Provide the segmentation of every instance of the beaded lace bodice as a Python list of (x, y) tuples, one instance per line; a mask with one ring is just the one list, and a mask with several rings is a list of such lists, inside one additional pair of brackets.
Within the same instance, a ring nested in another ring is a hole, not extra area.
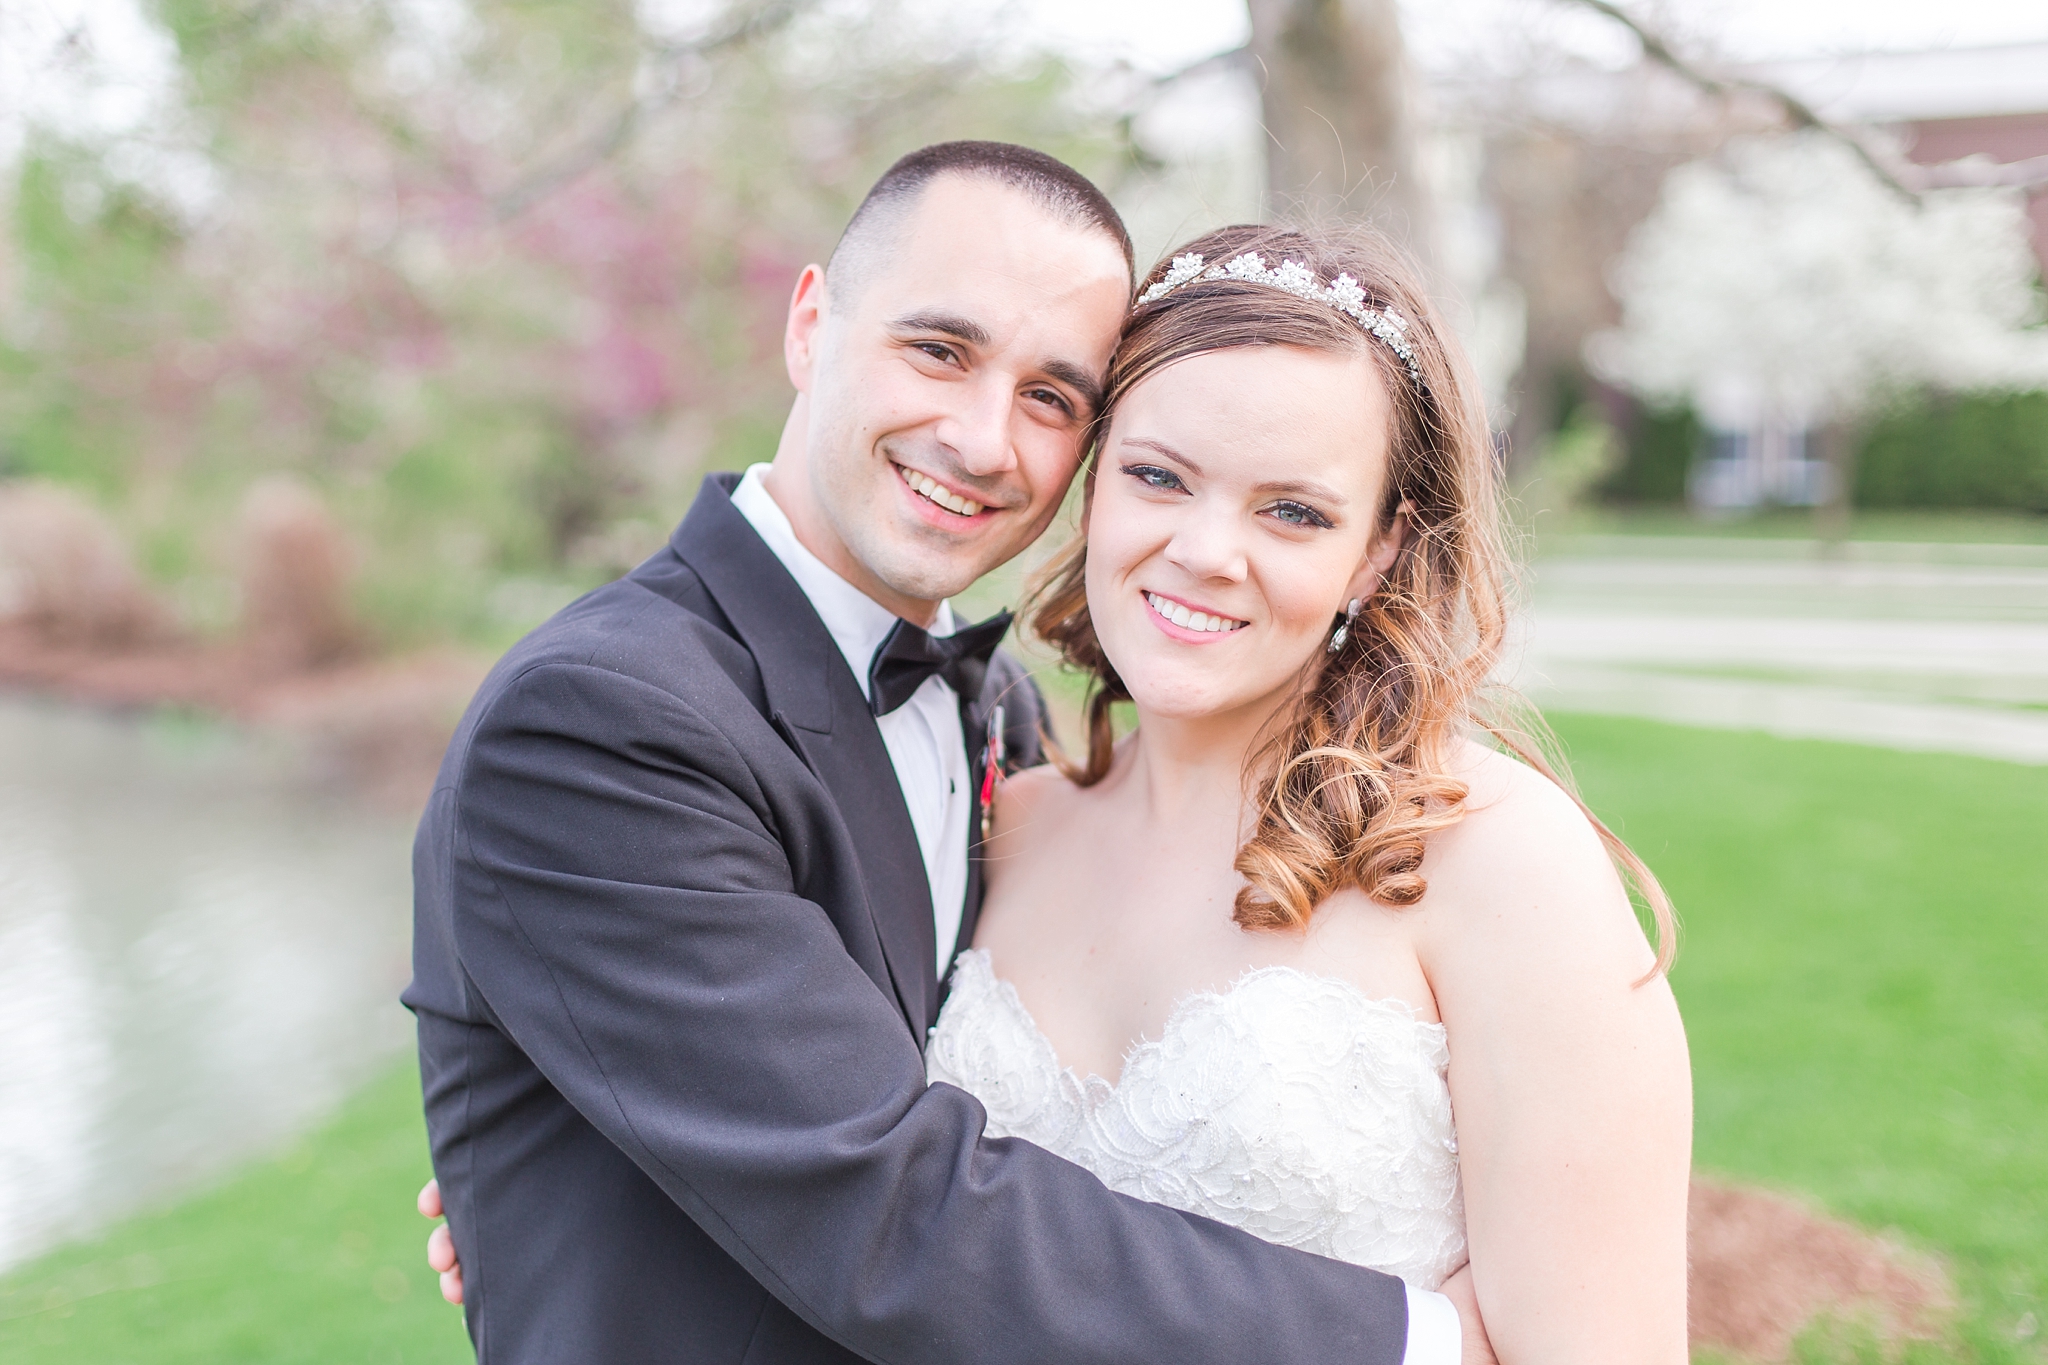
[(963, 952), (926, 1056), (929, 1080), (949, 1082), (975, 1095), (989, 1112), (988, 1135), (1026, 1138), (1088, 1169), (1114, 1190), (1231, 1224), (1268, 1240), (1392, 1273), (1421, 1288), (1434, 1289), (1465, 1260), (1465, 1236), (1454, 1127), (1446, 1078), (1448, 1050), (1443, 1026), (1417, 1020), (1405, 1004), (1371, 999), (1349, 983), (1280, 966), (1253, 970), (1224, 992), (1192, 995), (1171, 1012), (1160, 1037), (1134, 1046), (1116, 1084), (1065, 1068), (1011, 986), (997, 977), (985, 950)]

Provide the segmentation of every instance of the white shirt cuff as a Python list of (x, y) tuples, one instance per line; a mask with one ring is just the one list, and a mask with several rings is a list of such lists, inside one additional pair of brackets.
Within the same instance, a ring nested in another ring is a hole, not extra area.
[(1462, 1329), (1456, 1306), (1443, 1294), (1421, 1290), (1405, 1283), (1408, 1312), (1408, 1337), (1402, 1365), (1460, 1365), (1462, 1354)]

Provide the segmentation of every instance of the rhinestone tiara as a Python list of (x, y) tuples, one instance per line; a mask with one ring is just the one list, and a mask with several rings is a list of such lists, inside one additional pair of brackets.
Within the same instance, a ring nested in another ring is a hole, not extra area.
[(1268, 269), (1260, 253), (1244, 253), (1220, 266), (1209, 267), (1199, 252), (1174, 256), (1165, 275), (1138, 298), (1138, 306), (1149, 304), (1191, 282), (1231, 280), (1277, 288), (1304, 299), (1323, 303), (1354, 319), (1402, 361), (1417, 391), (1426, 396), (1429, 390), (1404, 334), (1410, 322), (1391, 308), (1376, 310), (1366, 306), (1366, 295), (1357, 281), (1348, 273), (1339, 274), (1328, 286), (1321, 286), (1314, 271), (1297, 262), (1284, 260), (1277, 268)]

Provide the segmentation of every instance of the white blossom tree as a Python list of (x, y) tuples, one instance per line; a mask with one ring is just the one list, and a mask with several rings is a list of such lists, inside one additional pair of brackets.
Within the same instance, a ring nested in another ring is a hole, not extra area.
[(1612, 275), (1623, 322), (1588, 343), (1588, 360), (1597, 373), (1655, 402), (1689, 401), (1711, 425), (1738, 431), (1766, 424), (1805, 429), (1853, 421), (1890, 393), (1906, 388), (2048, 387), (2048, 334), (2021, 195), (2009, 189), (1955, 189), (1928, 192), (1917, 205), (1882, 183), (1838, 141), (1810, 133), (1733, 142), (1719, 158), (1687, 164), (1668, 175), (1658, 206), (1633, 234)]

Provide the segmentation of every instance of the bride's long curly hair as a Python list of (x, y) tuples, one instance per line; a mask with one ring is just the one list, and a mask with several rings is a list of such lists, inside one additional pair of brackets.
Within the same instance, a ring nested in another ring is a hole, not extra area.
[[(1353, 885), (1384, 905), (1412, 906), (1427, 890), (1420, 870), (1428, 836), (1461, 820), (1468, 788), (1451, 773), (1455, 745), (1469, 732), (1484, 731), (1578, 799), (1533, 710), (1487, 680), (1500, 659), (1508, 611), (1509, 560), (1501, 531), (1498, 466), (1476, 383), (1410, 263), (1385, 238), (1359, 229), (1336, 235), (1275, 226), (1234, 226), (1213, 231), (1181, 247), (1217, 265), (1249, 252), (1308, 266), (1325, 283), (1346, 272), (1362, 285), (1368, 308), (1393, 310), (1410, 321), (1405, 334), (1427, 390), (1420, 392), (1395, 352), (1335, 308), (1270, 286), (1225, 279), (1188, 283), (1132, 312), (1111, 362), (1103, 405), (1090, 437), (1083, 495), (1091, 504), (1097, 460), (1121, 398), (1146, 379), (1190, 355), (1273, 344), (1370, 358), (1392, 406), (1386, 485), (1374, 532), (1388, 535), (1405, 515), (1403, 546), (1334, 653), (1319, 651), (1306, 665), (1296, 697), (1250, 755), (1246, 788), (1255, 794), (1256, 823), (1234, 864), (1247, 883), (1236, 896), (1234, 918), (1248, 930), (1303, 928), (1322, 900)], [(1086, 510), (1080, 531), (1035, 577), (1027, 610), (1033, 631), (1090, 681), (1085, 759), (1050, 750), (1070, 779), (1089, 786), (1108, 774), (1113, 755), (1112, 705), (1130, 697), (1096, 637), (1085, 596)], [(1676, 944), (1672, 908), (1653, 875), (1589, 810), (1585, 813), (1650, 910), (1658, 928), (1657, 973), (1668, 967)], [(1164, 276), (1163, 261), (1144, 283)]]

